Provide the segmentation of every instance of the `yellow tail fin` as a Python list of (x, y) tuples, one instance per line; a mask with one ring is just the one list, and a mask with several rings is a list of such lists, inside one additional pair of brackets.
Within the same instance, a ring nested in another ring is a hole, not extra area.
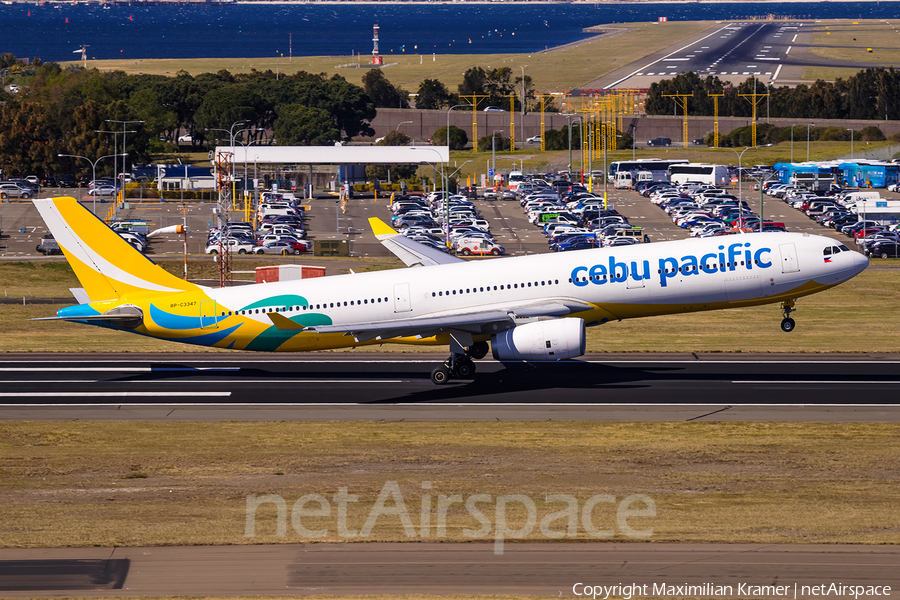
[(171, 274), (147, 258), (72, 197), (61, 197), (33, 201), (41, 215), (69, 262), (91, 301), (116, 299), (133, 292), (175, 293), (199, 289), (198, 287)]

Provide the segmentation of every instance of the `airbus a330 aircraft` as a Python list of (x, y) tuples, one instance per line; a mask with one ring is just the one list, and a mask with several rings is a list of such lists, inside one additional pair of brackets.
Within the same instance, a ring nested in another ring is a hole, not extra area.
[(74, 321), (191, 344), (257, 351), (305, 351), (387, 343), (450, 345), (450, 358), (432, 372), (432, 381), (441, 385), (453, 377), (468, 378), (475, 372), (474, 361), (488, 354), (488, 341), (497, 360), (547, 361), (577, 357), (585, 354), (585, 327), (623, 319), (782, 302), (784, 332), (795, 328), (790, 316), (797, 298), (819, 292), (849, 280), (867, 267), (867, 258), (830, 238), (797, 233), (761, 233), (475, 261), (445, 255), (402, 236), (378, 219), (369, 219), (377, 238), (411, 268), (214, 289), (183, 281), (146, 258), (72, 197), (33, 201), (84, 288), (75, 292), (81, 304), (60, 309), (52, 319)]

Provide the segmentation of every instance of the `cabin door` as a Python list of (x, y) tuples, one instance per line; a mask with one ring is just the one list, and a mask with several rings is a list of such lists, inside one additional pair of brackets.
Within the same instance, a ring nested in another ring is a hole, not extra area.
[(394, 284), (394, 299), (395, 311), (396, 313), (403, 312), (408, 312), (412, 310), (410, 301), (409, 288), (409, 284), (407, 283)]

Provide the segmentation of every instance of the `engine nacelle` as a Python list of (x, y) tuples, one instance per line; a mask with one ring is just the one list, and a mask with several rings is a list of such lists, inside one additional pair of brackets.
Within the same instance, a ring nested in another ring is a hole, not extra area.
[(531, 360), (540, 361), (566, 359), (581, 356), (586, 352), (585, 323), (583, 319), (575, 318), (561, 318), (525, 324), (492, 336), (491, 342), (493, 357), (497, 360)]

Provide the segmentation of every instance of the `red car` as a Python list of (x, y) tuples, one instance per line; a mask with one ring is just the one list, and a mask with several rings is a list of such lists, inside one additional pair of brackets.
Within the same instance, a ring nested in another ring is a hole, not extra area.
[(870, 227), (868, 228), (864, 228), (859, 230), (854, 233), (854, 238), (859, 238), (864, 237), (872, 233), (883, 231), (885, 229), (882, 227)]

